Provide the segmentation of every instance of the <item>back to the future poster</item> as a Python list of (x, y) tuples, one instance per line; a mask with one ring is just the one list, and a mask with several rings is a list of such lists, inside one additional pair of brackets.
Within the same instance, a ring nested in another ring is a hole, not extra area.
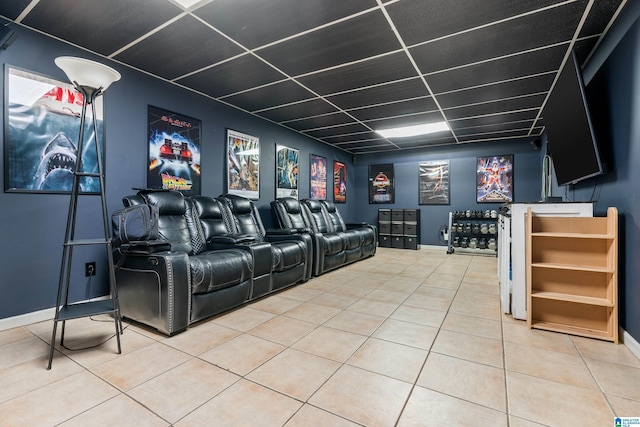
[(147, 188), (179, 190), (186, 195), (199, 195), (201, 190), (200, 149), (200, 143), (201, 121), (196, 119), (151, 106), (148, 106), (149, 139)]

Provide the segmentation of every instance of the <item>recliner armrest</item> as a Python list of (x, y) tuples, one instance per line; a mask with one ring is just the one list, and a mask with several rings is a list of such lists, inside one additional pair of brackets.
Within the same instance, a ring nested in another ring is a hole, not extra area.
[(220, 236), (214, 236), (206, 243), (210, 244), (233, 245), (252, 243), (254, 243), (256, 239), (255, 236), (245, 235), (224, 235)]
[(365, 222), (361, 222), (359, 223), (348, 223), (345, 225), (349, 228), (360, 227), (366, 227), (371, 225)]
[(159, 252), (170, 251), (171, 249), (171, 243), (168, 241), (160, 239), (155, 240), (133, 241), (121, 245), (121, 253), (125, 255), (128, 254), (150, 254)]
[(307, 233), (310, 231), (308, 227), (304, 227), (306, 228), (294, 228), (276, 229), (272, 229), (266, 230), (266, 234), (269, 235), (294, 235), (298, 234)]

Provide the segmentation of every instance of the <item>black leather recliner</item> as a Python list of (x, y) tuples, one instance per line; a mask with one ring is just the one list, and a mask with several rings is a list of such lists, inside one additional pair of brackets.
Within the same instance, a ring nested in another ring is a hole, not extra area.
[(250, 252), (234, 248), (219, 250), (209, 250), (191, 200), (176, 191), (141, 192), (123, 199), (125, 206), (143, 203), (159, 206), (159, 236), (170, 245), (169, 251), (164, 247), (147, 246), (143, 244), (122, 246), (116, 249), (115, 259), (117, 259), (116, 278), (122, 316), (150, 326), (167, 335), (174, 335), (186, 329), (189, 324), (246, 303), (250, 295), (254, 268)]
[(230, 216), (229, 227), (233, 234), (254, 237), (256, 244), (269, 245), (271, 253), (271, 285), (269, 291), (274, 291), (301, 282), (305, 282), (312, 276), (312, 258), (313, 248), (310, 236), (305, 233), (301, 234), (298, 229), (292, 228), (273, 230), (266, 230), (258, 210), (251, 200), (237, 195), (225, 194), (218, 197), (221, 202), (226, 204)]
[[(361, 239), (360, 243), (361, 253), (361, 258), (365, 258), (375, 254), (377, 246), (377, 227), (373, 225), (364, 222), (358, 223), (345, 223), (334, 202), (326, 200), (322, 200), (321, 203), (325, 210), (333, 225), (333, 230), (338, 232), (355, 233), (359, 235)], [(306, 204), (309, 199), (303, 200)]]
[(309, 199), (301, 201), (288, 197), (277, 199), (271, 203), (272, 209), (280, 227), (289, 228), (307, 229), (312, 239), (313, 245), (313, 275), (318, 276), (324, 273), (342, 266), (374, 255), (377, 247), (377, 235), (375, 227), (367, 224), (345, 224), (333, 203)]

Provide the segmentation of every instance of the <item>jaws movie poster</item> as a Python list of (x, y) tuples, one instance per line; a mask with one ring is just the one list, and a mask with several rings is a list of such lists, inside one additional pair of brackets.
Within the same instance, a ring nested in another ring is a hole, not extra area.
[(201, 190), (200, 149), (201, 121), (196, 119), (151, 106), (148, 106), (149, 139), (148, 166), (147, 188), (179, 190), (186, 195), (199, 195)]
[[(72, 85), (21, 69), (6, 66), (5, 93), (6, 107), (5, 124), (5, 192), (40, 192), (55, 193), (70, 192), (72, 188), (76, 161), (83, 97)], [(98, 169), (94, 131), (91, 108), (96, 108), (96, 119), (102, 157), (104, 160), (103, 114), (103, 97), (99, 96), (87, 110), (87, 118), (85, 125), (82, 164), (82, 171), (90, 173), (97, 173)], [(80, 191), (86, 193), (100, 192), (99, 177), (82, 177), (80, 183)]]

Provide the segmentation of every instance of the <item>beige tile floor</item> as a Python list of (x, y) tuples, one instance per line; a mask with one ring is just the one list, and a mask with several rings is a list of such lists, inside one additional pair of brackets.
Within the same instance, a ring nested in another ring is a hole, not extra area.
[[(640, 416), (640, 361), (623, 345), (529, 329), (525, 323), (500, 313), (495, 257), (445, 254), (445, 250), (424, 249), (417, 251), (380, 248), (375, 258), (362, 261), (191, 327), (187, 332), (168, 338), (137, 325), (127, 323), (122, 339), (123, 355), (116, 355), (114, 340), (86, 351), (57, 350), (52, 370), (45, 370), (52, 321), (0, 332), (0, 426), (285, 426), (562, 426), (613, 426), (613, 416)], [(111, 335), (114, 323), (80, 319), (67, 322), (66, 347), (84, 347), (101, 342)]]

